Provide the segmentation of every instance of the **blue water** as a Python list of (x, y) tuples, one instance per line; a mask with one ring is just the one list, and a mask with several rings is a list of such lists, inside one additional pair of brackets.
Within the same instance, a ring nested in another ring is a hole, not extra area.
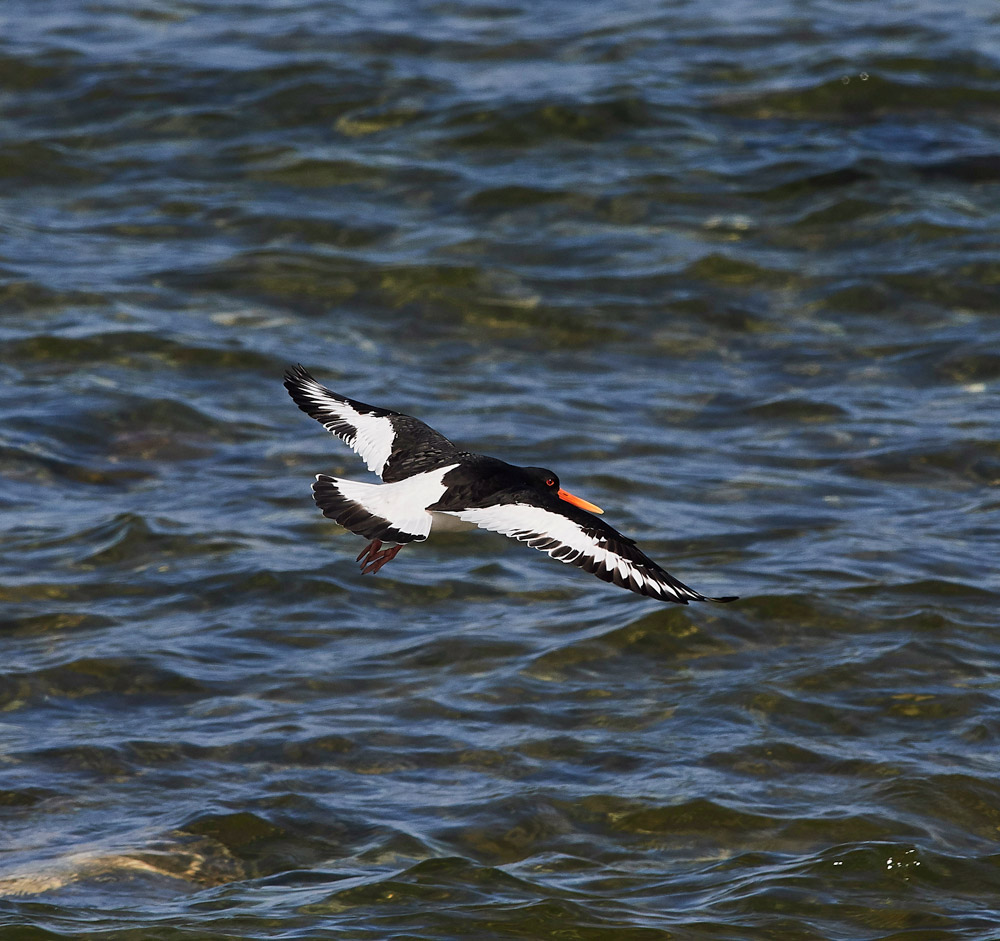
[[(1000, 938), (997, 578), (1000, 380), (1000, 17), (989, 3), (639, 3), (30, 2), (9, 1), (0, 13), (0, 490), (5, 549), (0, 558), (0, 934), (4, 939), (503, 938), (929, 941)], [(296, 409), (280, 385), (285, 366), (298, 362), (347, 396), (412, 413), (467, 448), (554, 471), (678, 578), (707, 595), (740, 594), (733, 605), (667, 605), (637, 597), (495, 534), (436, 536), (364, 578), (354, 560), (363, 542), (321, 517), (308, 491), (316, 472), (373, 480), (355, 454)]]

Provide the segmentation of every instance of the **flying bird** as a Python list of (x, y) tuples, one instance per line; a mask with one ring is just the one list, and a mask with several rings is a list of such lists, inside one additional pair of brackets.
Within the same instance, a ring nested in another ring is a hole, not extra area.
[(296, 406), (350, 446), (384, 482), (378, 485), (318, 474), (312, 487), (315, 501), (325, 516), (370, 541), (357, 558), (363, 574), (376, 573), (408, 543), (425, 541), (432, 532), (484, 529), (508, 536), (626, 589), (658, 600), (686, 604), (691, 600), (722, 602), (736, 601), (736, 596), (708, 597), (684, 585), (638, 549), (634, 542), (594, 515), (604, 510), (562, 488), (557, 474), (544, 468), (519, 466), (462, 449), (418, 419), (390, 409), (371, 406), (334, 393), (316, 381), (300, 364), (285, 371), (284, 384)]

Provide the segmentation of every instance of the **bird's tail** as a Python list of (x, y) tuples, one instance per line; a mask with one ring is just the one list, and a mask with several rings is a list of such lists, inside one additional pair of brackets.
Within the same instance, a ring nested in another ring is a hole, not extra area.
[(387, 503), (381, 493), (387, 485), (370, 484), (336, 478), (319, 473), (312, 487), (315, 502), (326, 517), (332, 519), (353, 533), (366, 538), (401, 544), (426, 539), (426, 534), (408, 532), (388, 517), (389, 504), (383, 507), (379, 503)]

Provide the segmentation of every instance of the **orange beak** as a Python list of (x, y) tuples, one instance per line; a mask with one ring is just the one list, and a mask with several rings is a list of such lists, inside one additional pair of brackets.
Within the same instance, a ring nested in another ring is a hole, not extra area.
[(588, 511), (599, 514), (604, 514), (603, 510), (595, 505), (576, 496), (561, 488), (557, 493), (558, 497), (573, 505)]

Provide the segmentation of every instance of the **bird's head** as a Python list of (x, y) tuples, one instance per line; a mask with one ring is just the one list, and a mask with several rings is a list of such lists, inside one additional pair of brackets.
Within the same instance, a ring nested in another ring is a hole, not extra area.
[(533, 485), (544, 491), (553, 493), (561, 500), (593, 513), (603, 514), (603, 510), (595, 505), (572, 494), (561, 488), (559, 478), (554, 472), (544, 468), (534, 467), (527, 467), (523, 469), (528, 476)]

